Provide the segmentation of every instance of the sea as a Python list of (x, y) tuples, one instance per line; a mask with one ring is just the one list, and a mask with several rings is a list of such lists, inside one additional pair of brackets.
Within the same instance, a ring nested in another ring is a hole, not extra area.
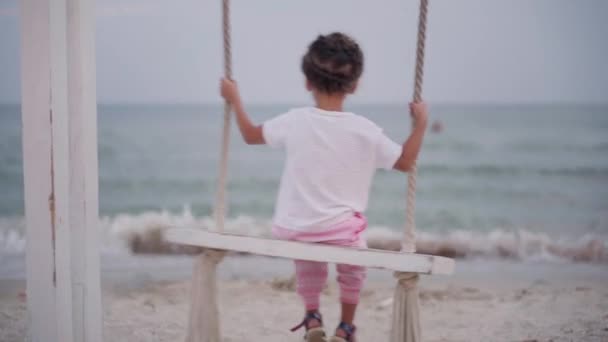
[[(507, 259), (517, 262), (608, 264), (608, 106), (594, 105), (436, 105), (430, 104), (430, 122), (439, 122), (442, 128), (438, 133), (429, 130), (419, 157), (416, 205), (416, 220), (419, 242), (428, 249), (434, 246), (452, 256), (465, 259)], [(98, 129), (100, 236), (102, 257), (120, 263), (132, 256), (128, 240), (151, 229), (181, 226), (211, 227), (218, 171), (223, 114), (222, 105), (147, 104), (127, 105), (98, 106)], [(232, 126), (228, 187), (228, 229), (239, 233), (268, 236), (284, 158), (283, 152), (264, 146), (249, 146), (243, 143), (236, 129)], [(0, 278), (23, 274), (14, 261), (23, 259), (25, 251), (21, 118), (19, 105), (0, 105)], [(378, 240), (399, 240), (404, 227), (407, 176), (397, 172), (379, 171), (375, 177), (366, 214), (369, 220), (368, 238)], [(390, 105), (351, 105), (346, 109), (374, 120), (394, 141), (403, 142), (411, 129), (406, 103)], [(255, 121), (262, 122), (297, 105), (253, 105), (249, 111)]]

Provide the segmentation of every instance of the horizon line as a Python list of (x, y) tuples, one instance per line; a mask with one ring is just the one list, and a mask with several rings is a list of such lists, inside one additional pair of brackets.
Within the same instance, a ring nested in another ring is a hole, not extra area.
[[(428, 103), (433, 106), (531, 106), (586, 106), (601, 107), (608, 106), (608, 102), (586, 102), (564, 101), (539, 101), (505, 102), (501, 101), (491, 102), (474, 101), (468, 102), (446, 101), (429, 101)], [(97, 102), (97, 106), (148, 106), (152, 105), (159, 106), (220, 106), (225, 103), (217, 101), (211, 102), (195, 102), (177, 101), (173, 102), (165, 101), (160, 102), (150, 101), (135, 101), (131, 102), (125, 101), (109, 102)], [(371, 101), (367, 102), (362, 102), (356, 101), (348, 103), (348, 105), (361, 106), (406, 106), (410, 101), (404, 102), (381, 101), (375, 102)], [(302, 101), (282, 102), (250, 102), (246, 104), (249, 106), (286, 106), (303, 105)], [(0, 102), (0, 106), (20, 106), (22, 102)]]

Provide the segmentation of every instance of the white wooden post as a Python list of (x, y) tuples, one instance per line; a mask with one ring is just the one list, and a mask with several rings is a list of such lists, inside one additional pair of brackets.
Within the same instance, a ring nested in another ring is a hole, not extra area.
[(21, 0), (22, 78), (22, 111), (27, 251), (28, 341), (39, 342), (101, 341), (101, 327), (99, 277), (99, 255), (96, 247), (97, 209), (97, 174), (93, 42), (92, 28), (94, 18), (91, 12), (94, 6), (87, 0)]
[(72, 244), (72, 276), (74, 337), (75, 341), (90, 342), (102, 342), (102, 321), (99, 256), (98, 193), (97, 122), (96, 99), (95, 48), (94, 28), (95, 24), (95, 0), (67, 0), (67, 26), (68, 86), (70, 153), (70, 221)]
[(65, 0), (52, 1), (22, 0), (21, 4), (22, 78), (23, 160), (24, 165), (27, 254), (26, 259), (28, 317), (29, 321), (28, 342), (73, 342), (69, 209), (69, 165), (67, 77), (66, 6)]

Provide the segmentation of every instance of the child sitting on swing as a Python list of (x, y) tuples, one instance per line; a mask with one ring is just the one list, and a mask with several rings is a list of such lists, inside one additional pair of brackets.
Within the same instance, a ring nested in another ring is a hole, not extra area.
[[(422, 143), (427, 124), (427, 109), (424, 103), (410, 103), (410, 113), (418, 124), (402, 146), (388, 138), (378, 126), (366, 118), (344, 110), (343, 106), (347, 95), (354, 93), (363, 70), (363, 54), (358, 44), (350, 36), (340, 33), (319, 36), (309, 47), (302, 59), (302, 70), (306, 78), (306, 89), (311, 92), (315, 102), (315, 107), (295, 108), (260, 125), (253, 124), (243, 106), (236, 83), (227, 79), (221, 79), (221, 95), (233, 106), (241, 134), (246, 144), (264, 144), (286, 150), (286, 159), (273, 220), (273, 235), (280, 239), (319, 243), (360, 248), (366, 248), (366, 242), (361, 234), (367, 228), (367, 221), (363, 213), (366, 209), (372, 179), (377, 169), (394, 169), (406, 172), (414, 165)], [(326, 340), (320, 308), (320, 294), (327, 280), (327, 263), (296, 260), (295, 264), (297, 292), (303, 300), (305, 308), (305, 319), (291, 331), (306, 328), (305, 340), (309, 342), (321, 342)], [(337, 280), (340, 286), (341, 320), (329, 342), (353, 342), (355, 338), (354, 317), (366, 271), (364, 267), (341, 264), (337, 266)]]

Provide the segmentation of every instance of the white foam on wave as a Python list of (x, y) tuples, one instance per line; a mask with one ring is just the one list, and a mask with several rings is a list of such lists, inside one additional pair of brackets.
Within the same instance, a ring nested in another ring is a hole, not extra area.
[(25, 241), (24, 232), (25, 222), (23, 218), (18, 218), (13, 217), (9, 218), (0, 218), (0, 253), (7, 254), (15, 254), (22, 253), (25, 249)]
[[(449, 230), (442, 232), (433, 232), (419, 231), (417, 243), (418, 252), (460, 258), (469, 258), (473, 257), (520, 260), (540, 260), (558, 262), (569, 261), (599, 263), (608, 263), (608, 238), (591, 233), (581, 236), (555, 236), (551, 234), (520, 229), (519, 230), (496, 229), (491, 231)], [(102, 248), (102, 253), (111, 254), (141, 253), (174, 254), (190, 253), (195, 251), (170, 244), (162, 240), (162, 231), (171, 227), (186, 227), (206, 229), (213, 229), (215, 223), (211, 216), (198, 217), (193, 214), (187, 205), (180, 214), (166, 211), (145, 212), (140, 214), (121, 214), (114, 217), (104, 217), (100, 219)], [(0, 253), (23, 253), (25, 249), (24, 226), (23, 219), (0, 219)], [(245, 216), (227, 219), (225, 229), (229, 232), (266, 237), (270, 236), (270, 219)], [(370, 247), (394, 250), (399, 250), (401, 235), (399, 231), (390, 227), (372, 226), (366, 232)]]

